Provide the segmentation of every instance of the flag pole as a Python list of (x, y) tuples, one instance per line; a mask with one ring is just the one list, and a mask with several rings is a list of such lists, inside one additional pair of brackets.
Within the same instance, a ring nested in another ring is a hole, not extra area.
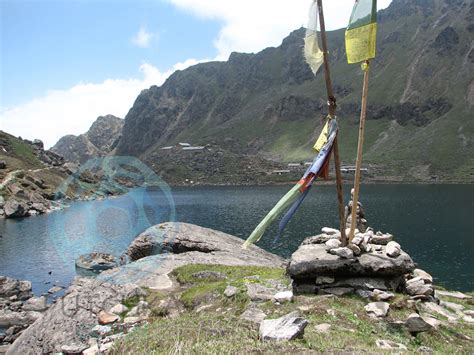
[[(317, 0), (317, 5), (319, 14), (321, 38), (323, 53), (325, 78), (328, 100), (328, 109), (330, 117), (335, 117), (336, 107), (336, 100), (334, 96), (330, 74), (330, 69), (328, 59), (328, 52), (325, 27), (323, 8), (322, 4), (322, 0)], [(338, 202), (339, 220), (339, 225), (341, 236), (341, 241), (343, 246), (347, 245), (347, 240), (345, 232), (344, 209), (342, 179), (340, 168), (340, 160), (338, 146), (338, 140), (336, 135), (333, 146), (334, 161), (336, 180), (336, 186)]]
[(366, 114), (368, 91), (369, 60), (365, 60), (364, 64), (362, 65), (364, 72), (363, 85), (361, 106), (359, 130), (358, 145), (355, 176), (354, 179), (354, 191), (352, 200), (351, 215), (351, 222), (349, 236), (349, 242), (353, 239), (356, 225), (356, 217), (358, 206), (359, 190), (360, 182), (362, 157), (364, 138), (365, 123), (366, 119)]

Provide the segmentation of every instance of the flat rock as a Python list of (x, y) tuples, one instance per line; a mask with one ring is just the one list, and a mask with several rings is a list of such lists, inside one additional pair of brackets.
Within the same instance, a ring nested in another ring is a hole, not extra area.
[(325, 333), (325, 334), (330, 332), (331, 326), (332, 328), (331, 324), (326, 323), (322, 323), (315, 326), (315, 331), (319, 333)]
[(270, 340), (278, 341), (283, 340), (292, 340), (299, 337), (302, 337), (304, 333), (304, 330), (308, 323), (308, 321), (303, 318), (299, 316), (297, 312), (293, 312), (281, 317), (276, 319), (264, 320), (260, 323), (260, 330), (259, 328), (260, 339), (265, 340), (263, 341)]
[(342, 258), (349, 259), (354, 257), (354, 253), (353, 252), (350, 248), (346, 247), (338, 247), (329, 250), (329, 253), (336, 255)]
[[(178, 267), (190, 264), (216, 264), (232, 266), (251, 266), (284, 267), (286, 264), (285, 259), (265, 251), (257, 246), (251, 245), (246, 249), (242, 249), (242, 239), (214, 230), (185, 223), (176, 223), (168, 222), (151, 227), (137, 237), (131, 244), (127, 252), (131, 260), (137, 261), (103, 272), (97, 276), (98, 280), (113, 282), (117, 284), (133, 283), (139, 286), (146, 287), (156, 290), (171, 289), (174, 285), (170, 273)], [(150, 241), (152, 247), (141, 247), (143, 239)], [(154, 255), (155, 252), (161, 252), (162, 248), (170, 252)]]
[(33, 297), (27, 300), (22, 307), (24, 311), (40, 311), (38, 312), (45, 311), (48, 307), (46, 297), (42, 296), (40, 297)]
[(63, 288), (59, 286), (54, 286), (48, 290), (49, 295), (50, 294), (53, 294), (58, 292), (62, 290)]
[(373, 315), (377, 317), (385, 317), (388, 313), (390, 305), (386, 302), (373, 302), (368, 304), (364, 307), (366, 311), (369, 315)]
[(318, 276), (315, 281), (316, 285), (331, 284), (335, 282), (335, 278), (330, 276)]
[(98, 315), (98, 321), (100, 325), (105, 325), (109, 324), (114, 323), (120, 319), (120, 318), (118, 315), (104, 311), (100, 311)]
[(445, 317), (451, 322), (455, 322), (459, 320), (459, 316), (447, 310), (441, 306), (433, 302), (425, 302), (420, 304), (417, 306), (421, 309), (419, 310), (429, 313), (436, 313)]
[(295, 278), (302, 278), (306, 279), (323, 275), (362, 275), (382, 277), (389, 276), (398, 276), (412, 272), (415, 268), (412, 260), (409, 255), (402, 251), (399, 257), (393, 258), (387, 256), (383, 253), (379, 254), (376, 252), (364, 253), (355, 258), (345, 259), (335, 255), (327, 253), (325, 245), (317, 244), (310, 244), (308, 245), (302, 245), (292, 254), (288, 270), (290, 275)]
[(354, 291), (354, 289), (350, 287), (331, 287), (327, 288), (324, 288), (319, 290), (319, 293), (322, 294), (329, 294), (337, 296), (341, 296), (353, 293)]
[(95, 273), (99, 273), (106, 270), (116, 267), (118, 265), (117, 260), (113, 255), (106, 253), (93, 252), (86, 254), (82, 255), (77, 258), (75, 262), (76, 268), (86, 270)]
[(283, 290), (283, 286), (277, 288), (275, 287), (268, 287), (265, 285), (258, 283), (248, 283), (247, 285), (246, 283), (247, 290), (247, 294), (252, 301), (263, 301), (272, 300), (274, 295), (279, 292)]
[(323, 227), (321, 230), (322, 233), (329, 235), (340, 235), (340, 231), (338, 229), (327, 227)]
[(265, 319), (266, 315), (256, 304), (252, 303), (247, 308), (240, 316), (239, 318), (248, 321), (259, 324)]
[(465, 299), (472, 299), (472, 296), (467, 295), (458, 291), (450, 292), (451, 291), (436, 290), (436, 296), (445, 296), (460, 299), (464, 300)]
[(386, 245), (391, 241), (393, 241), (393, 235), (389, 234), (375, 234), (377, 235), (372, 235), (370, 242), (373, 244), (382, 245)]
[(405, 323), (406, 327), (410, 333), (414, 333), (425, 332), (430, 330), (434, 327), (429, 323), (424, 320), (420, 315), (416, 313), (411, 313), (413, 314), (410, 314)]
[(330, 235), (325, 233), (314, 236), (308, 237), (304, 239), (301, 245), (321, 244), (323, 244), (332, 239), (338, 239), (341, 237), (340, 236), (336, 234)]
[(377, 348), (387, 350), (408, 350), (406, 346), (403, 344), (394, 342), (390, 340), (378, 339), (377, 338), (376, 343)]
[(392, 299), (396, 296), (392, 293), (383, 291), (378, 289), (374, 289), (371, 293), (370, 298), (371, 300), (376, 301), (387, 301)]

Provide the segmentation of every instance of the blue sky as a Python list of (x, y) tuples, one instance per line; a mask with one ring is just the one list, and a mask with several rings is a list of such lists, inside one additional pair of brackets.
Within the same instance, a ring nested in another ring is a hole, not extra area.
[[(288, 33), (305, 24), (311, 0), (46, 0), (0, 0), (0, 129), (22, 137), (43, 139), (47, 146), (51, 146), (64, 134), (82, 134), (99, 115), (114, 114), (124, 118), (140, 91), (152, 85), (161, 85), (172, 72), (203, 61), (226, 60), (231, 51), (256, 52), (270, 46), (277, 46)], [(324, 0), (327, 29), (341, 28), (346, 25), (353, 4), (351, 0)], [(379, 0), (379, 9), (388, 6), (391, 0)]]

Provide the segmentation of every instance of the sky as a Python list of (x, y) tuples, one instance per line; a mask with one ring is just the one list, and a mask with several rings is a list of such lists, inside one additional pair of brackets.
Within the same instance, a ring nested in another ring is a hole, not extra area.
[[(292, 31), (306, 24), (311, 0), (51, 0), (0, 0), (0, 130), (29, 139), (41, 138), (47, 147), (54, 145), (59, 138), (67, 134), (80, 134), (85, 132), (99, 115), (111, 114), (124, 118), (140, 91), (154, 85), (160, 85), (176, 70), (181, 70), (198, 63), (213, 60), (226, 60), (231, 52), (257, 52), (269, 46), (277, 46)], [(353, 0), (325, 0), (323, 3), (327, 30), (338, 29), (347, 26)], [(387, 7), (392, 0), (378, 0), (378, 10)]]

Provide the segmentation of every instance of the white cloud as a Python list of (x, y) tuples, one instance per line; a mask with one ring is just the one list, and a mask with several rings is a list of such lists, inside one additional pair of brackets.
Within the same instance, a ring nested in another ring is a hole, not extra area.
[[(202, 18), (222, 21), (223, 25), (214, 43), (218, 52), (217, 59), (226, 60), (232, 51), (245, 52), (257, 52), (269, 46), (278, 46), (283, 38), (287, 36), (290, 32), (306, 24), (309, 8), (312, 0), (240, 0), (236, 1), (210, 0), (167, 0), (181, 9)], [(326, 26), (328, 30), (341, 28), (347, 25), (351, 10), (354, 2), (349, 0), (332, 0), (323, 2)], [(378, 0), (378, 9), (386, 8), (392, 0)]]
[(119, 79), (108, 79), (100, 83), (80, 83), (66, 90), (51, 90), (44, 96), (14, 107), (0, 110), (0, 129), (17, 136), (30, 139), (38, 138), (43, 140), (47, 148), (54, 145), (59, 138), (67, 134), (80, 134), (86, 132), (94, 120), (101, 115), (112, 114), (122, 118), (126, 115), (140, 91), (154, 85), (160, 85), (176, 70), (180, 70), (206, 60), (190, 59), (182, 63), (178, 63), (165, 72), (161, 72), (151, 64), (145, 63), (140, 66), (141, 78)]
[(142, 26), (136, 34), (131, 40), (133, 44), (141, 48), (146, 48), (150, 47), (151, 41), (151, 40), (157, 36), (156, 34), (147, 31), (145, 27)]

